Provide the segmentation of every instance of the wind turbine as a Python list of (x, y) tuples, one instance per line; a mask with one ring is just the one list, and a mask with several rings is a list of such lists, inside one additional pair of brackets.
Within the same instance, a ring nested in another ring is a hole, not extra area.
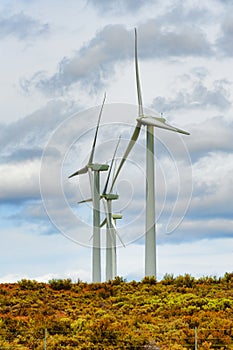
[(106, 223), (106, 281), (111, 280), (115, 277), (117, 272), (116, 261), (116, 238), (117, 236), (123, 246), (125, 246), (117, 230), (115, 220), (120, 218), (123, 216), (120, 214), (112, 214), (112, 201), (117, 199), (120, 197), (116, 194), (112, 194), (112, 187), (110, 192), (107, 191), (111, 173), (115, 159), (116, 153), (120, 142), (120, 138), (119, 138), (110, 166), (104, 189), (101, 196), (104, 206), (106, 218), (101, 225), (102, 226)]
[[(122, 214), (118, 213), (111, 213), (112, 206), (107, 207), (110, 209), (107, 213), (105, 218), (101, 224), (102, 228), (105, 224), (106, 226), (106, 281), (113, 280), (117, 275), (117, 262), (116, 241), (116, 240), (117, 235), (122, 245), (125, 247), (125, 245), (119, 235), (116, 226), (116, 221), (120, 219), (122, 219)], [(107, 219), (107, 214), (108, 216), (108, 222)], [(113, 199), (117, 199), (119, 198), (115, 198)], [(112, 234), (112, 230), (114, 231)]]
[[(117, 275), (117, 260), (116, 243), (116, 235), (114, 235), (113, 244), (113, 259), (112, 257), (113, 265), (113, 270), (112, 268), (113, 273), (113, 277), (114, 279)], [(113, 224), (115, 227), (116, 229), (116, 221), (120, 219), (122, 219), (122, 214), (118, 213), (119, 214), (114, 213), (112, 214)], [(120, 235), (119, 238), (124, 248), (125, 246), (124, 242), (120, 239)], [(117, 228), (116, 231), (117, 233)]]
[(145, 232), (146, 230), (145, 255), (145, 276), (156, 276), (156, 236), (155, 213), (155, 195), (154, 172), (154, 127), (156, 127), (187, 135), (190, 133), (167, 124), (165, 119), (160, 117), (148, 116), (144, 114), (143, 109), (142, 96), (140, 84), (138, 61), (137, 42), (137, 32), (135, 27), (135, 64), (136, 80), (138, 104), (138, 111), (137, 124), (116, 173), (113, 180), (111, 190), (121, 170), (121, 169), (134, 145), (138, 138), (142, 124), (147, 127), (146, 134), (146, 225)]
[(88, 173), (92, 197), (93, 205), (93, 237), (92, 260), (92, 282), (101, 282), (101, 254), (100, 231), (100, 171), (107, 171), (109, 167), (108, 165), (95, 163), (93, 162), (96, 143), (99, 126), (104, 104), (106, 97), (105, 93), (98, 119), (94, 138), (89, 159), (87, 165), (69, 176), (69, 178), (83, 174)]
[[(99, 197), (99, 201), (101, 199), (103, 203), (105, 214), (105, 218), (99, 227), (106, 225), (106, 280), (112, 280), (116, 275), (116, 236), (125, 248), (125, 246), (117, 230), (116, 225), (116, 220), (122, 218), (122, 214), (112, 214), (112, 201), (117, 199), (120, 197), (117, 195), (107, 191), (111, 173), (115, 159), (116, 153), (119, 145), (120, 139), (119, 138), (109, 169), (105, 184), (104, 189), (102, 193)], [(78, 202), (79, 204), (87, 202), (91, 202), (94, 198), (89, 198)], [(93, 234), (91, 238), (93, 238)]]

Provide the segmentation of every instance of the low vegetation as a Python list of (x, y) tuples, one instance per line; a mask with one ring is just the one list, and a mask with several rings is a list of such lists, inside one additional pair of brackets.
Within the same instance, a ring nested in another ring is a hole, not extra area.
[(199, 349), (233, 349), (233, 273), (226, 273), (223, 278), (205, 277), (196, 279), (188, 274), (176, 277), (167, 273), (159, 283), (153, 278), (145, 278), (140, 282), (133, 281), (127, 282), (120, 277), (105, 283), (85, 283), (81, 281), (74, 283), (69, 279), (53, 279), (46, 284), (24, 279), (14, 284), (0, 284), (0, 349), (42, 350), (81, 349), (195, 349), (195, 339)]

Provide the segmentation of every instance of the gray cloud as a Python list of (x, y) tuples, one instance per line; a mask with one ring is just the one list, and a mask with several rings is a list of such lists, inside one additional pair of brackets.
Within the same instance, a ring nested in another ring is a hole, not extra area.
[(0, 16), (0, 37), (3, 38), (9, 36), (13, 36), (20, 40), (23, 40), (29, 38), (38, 36), (47, 33), (49, 30), (49, 26), (46, 22), (46, 24), (41, 23), (39, 20), (33, 18), (26, 15), (22, 12), (19, 13), (15, 14), (14, 14), (8, 17), (3, 16)]
[(171, 243), (174, 244), (179, 244), (183, 242), (193, 242), (206, 239), (215, 239), (232, 238), (232, 220), (214, 219), (215, 218), (208, 220), (187, 220), (174, 232), (170, 235), (163, 234), (163, 227), (162, 225), (161, 230), (158, 236), (158, 243), (161, 244)]
[[(173, 3), (169, 2), (164, 2), (163, 6), (159, 6), (161, 5), (158, 0), (114, 0), (110, 1), (106, 0), (99, 1), (91, 0), (86, 0), (88, 5), (89, 3), (96, 8), (103, 16), (111, 14), (119, 14), (128, 16), (133, 13), (134, 14), (139, 11), (143, 11), (145, 7), (145, 9), (149, 9), (154, 17), (156, 17), (156, 13), (160, 13), (159, 14), (156, 19), (163, 25), (171, 25), (183, 23), (203, 23), (210, 20), (210, 11), (206, 7), (204, 3), (198, 6), (194, 6), (191, 4), (188, 6), (181, 1), (177, 1)], [(159, 7), (159, 11), (157, 11), (157, 7)], [(163, 13), (161, 15), (161, 9)]]
[[(47, 222), (47, 218), (40, 209), (41, 196), (39, 187), (40, 159), (42, 145), (56, 127), (60, 124), (46, 150), (47, 168), (45, 166), (45, 185), (48, 190), (48, 197), (51, 201), (51, 207), (63, 225), (69, 227), (70, 223), (66, 212), (58, 203), (56, 188), (61, 180), (61, 168), (63, 182), (62, 193), (76, 211), (79, 198), (77, 181), (68, 181), (67, 176), (78, 167), (81, 167), (84, 158), (89, 154), (93, 133), (93, 126), (96, 121), (96, 108), (75, 117), (66, 119), (67, 110), (73, 109), (61, 101), (53, 101), (41, 110), (17, 122), (7, 126), (9, 134), (8, 143), (3, 150), (8, 152), (8, 160), (0, 164), (0, 176), (2, 180), (0, 185), (1, 203), (17, 203), (23, 206), (21, 211), (11, 219), (24, 221), (24, 217), (33, 223), (37, 221), (41, 228), (41, 232), (48, 234), (55, 232)], [(232, 186), (232, 158), (226, 154), (233, 151), (231, 142), (233, 125), (220, 117), (210, 119), (203, 123), (188, 126), (191, 136), (185, 139), (194, 166), (194, 189), (191, 206), (189, 213), (184, 222), (186, 226), (177, 229), (174, 238), (174, 243), (180, 240), (189, 241), (211, 237), (211, 229), (197, 235), (196, 229), (198, 220), (227, 219), (231, 210), (231, 199), (229, 190)], [(138, 237), (143, 234), (144, 226), (140, 212), (144, 209), (144, 187), (136, 185), (145, 180), (145, 160), (144, 149), (139, 142), (130, 156), (131, 165), (124, 168), (121, 179), (127, 181), (120, 184), (118, 188), (121, 200), (114, 208), (123, 211), (122, 229), (124, 238), (129, 240)], [(167, 159), (165, 154), (156, 146), (158, 162), (162, 172), (157, 168), (157, 172), (162, 180), (157, 182), (158, 191), (156, 201), (157, 216), (163, 210), (158, 222), (165, 227), (176, 200), (177, 175), (173, 173), (174, 168), (178, 167), (181, 175), (185, 173), (190, 165), (182, 161), (182, 150), (176, 149), (177, 141), (174, 135), (170, 138), (163, 133), (163, 142), (167, 149), (173, 152), (174, 159)], [(100, 130), (96, 160), (104, 161), (106, 154), (111, 158), (116, 142), (104, 144), (109, 124), (105, 125)], [(184, 192), (179, 200), (177, 217), (182, 210), (183, 205), (187, 200), (185, 191), (189, 185), (187, 181), (192, 181), (188, 174), (182, 178), (182, 188)], [(115, 119), (115, 115), (109, 111), (114, 110), (116, 115), (120, 114), (115, 106), (108, 105), (104, 111), (110, 117), (110, 130), (116, 131), (120, 126), (111, 125), (111, 118)], [(78, 143), (74, 150), (74, 157), (67, 158), (66, 153), (69, 147), (77, 139)], [(230, 235), (222, 229), (226, 226), (218, 224), (221, 231), (215, 230), (213, 237)], [(84, 176), (79, 179), (89, 189), (88, 178)], [(186, 220), (193, 222), (193, 232), (191, 232)], [(132, 227), (138, 223), (137, 228), (132, 234)], [(123, 153), (122, 146), (118, 154), (119, 158)], [(159, 235), (167, 230), (159, 228)], [(112, 135), (119, 136), (110, 132), (108, 136), (112, 140)], [(139, 141), (143, 141), (143, 130)], [(7, 135), (3, 141), (7, 144)], [(91, 218), (91, 206), (88, 212)], [(87, 228), (91, 232), (91, 223)], [(170, 235), (171, 243), (174, 235)], [(104, 112), (103, 121), (106, 120)], [(164, 242), (162, 237), (159, 242)], [(125, 139), (124, 149), (127, 143)], [(132, 132), (131, 128), (128, 137)], [(99, 152), (102, 158), (99, 159)], [(83, 184), (81, 189), (83, 194)]]
[(73, 84), (79, 82), (89, 90), (94, 91), (103, 85), (103, 81), (114, 75), (114, 62), (115, 62), (130, 56), (133, 49), (133, 33), (129, 32), (121, 25), (109, 25), (97, 33), (96, 37), (83, 47), (71, 58), (65, 57), (60, 61), (57, 73), (51, 77), (46, 78), (44, 72), (38, 72), (29, 80), (24, 82), (23, 88), (27, 90), (30, 86), (34, 86), (46, 93), (62, 93)]
[(23, 147), (19, 149), (13, 150), (12, 150), (11, 154), (6, 155), (8, 156), (4, 156), (0, 159), (0, 163), (9, 163), (18, 161), (19, 162), (23, 161), (28, 160), (40, 159), (42, 155), (43, 151), (44, 150), (40, 147), (36, 147), (36, 146), (33, 148), (25, 148)]
[[(2, 125), (0, 132), (0, 145), (1, 149), (0, 166), (1, 188), (0, 203), (11, 202), (22, 202), (40, 199), (39, 181), (40, 163), (44, 148), (49, 138), (59, 124), (72, 114), (74, 106), (72, 102), (68, 103), (59, 100), (49, 102), (45, 107), (17, 121), (7, 125)], [(47, 152), (55, 162), (59, 157), (59, 150), (50, 148)]]
[(220, 52), (227, 56), (232, 56), (233, 52), (233, 16), (232, 12), (233, 6), (231, 9), (225, 17), (222, 23), (221, 30), (221, 36), (217, 39), (216, 44), (217, 48), (221, 51)]
[(98, 2), (94, 0), (87, 0), (87, 4), (91, 4), (94, 6), (102, 13), (110, 12), (115, 13), (124, 13), (127, 11), (131, 12), (135, 12), (139, 11), (142, 7), (148, 5), (148, 3), (152, 3), (154, 1), (152, 0), (147, 0), (147, 3), (143, 0), (111, 0), (113, 1), (103, 0)]
[[(194, 190), (190, 209), (186, 219), (181, 227), (176, 229), (177, 234), (169, 235), (168, 242), (173, 242), (186, 241), (194, 241), (205, 238), (210, 238), (229, 237), (231, 231), (226, 229), (226, 222), (230, 223), (229, 218), (229, 214), (232, 210), (231, 197), (228, 189), (232, 187), (231, 172), (232, 174), (232, 158), (226, 154), (233, 151), (231, 139), (232, 132), (232, 124), (228, 123), (222, 118), (214, 118), (203, 124), (199, 124), (190, 128), (191, 136), (186, 142), (192, 158), (199, 156), (193, 164), (193, 180), (187, 170), (190, 164), (183, 162), (181, 156), (176, 159), (176, 139), (170, 137), (170, 143), (166, 145), (166, 139), (164, 140), (166, 147), (174, 152), (174, 159), (166, 159), (156, 146), (158, 160), (157, 162), (163, 171), (162, 175), (157, 166), (157, 181), (156, 212), (158, 217), (158, 224), (164, 227), (158, 229), (159, 234), (166, 232), (166, 226), (176, 200), (176, 193), (179, 188), (179, 181), (182, 181), (181, 185), (183, 193), (179, 199), (177, 215), (178, 216), (189, 199), (185, 197), (189, 183), (187, 182), (193, 181)], [(132, 168), (128, 165), (124, 169), (121, 175), (121, 180), (127, 179), (125, 183), (120, 184), (118, 191), (120, 198), (125, 204), (116, 203), (120, 212), (124, 206), (122, 222), (118, 225), (122, 226), (123, 236), (126, 241), (140, 237), (143, 233), (144, 227), (141, 222), (144, 222), (144, 189), (137, 187), (138, 183), (144, 182), (145, 178), (143, 171), (145, 165), (140, 156), (144, 154), (144, 148), (138, 147), (136, 154), (131, 154)], [(77, 193), (77, 188), (79, 181), (86, 181), (88, 184), (88, 178), (84, 176), (77, 181), (74, 180), (72, 189), (73, 193)], [(178, 166), (182, 179), (177, 178), (177, 174), (173, 172)], [(203, 220), (203, 232), (197, 231), (197, 228)], [(218, 219), (218, 230), (214, 228), (213, 219)], [(137, 177), (133, 164), (140, 166), (138, 175)], [(130, 187), (135, 180), (136, 183), (132, 186), (133, 194), (132, 198), (130, 195)], [(128, 204), (125, 194), (131, 199)], [(193, 223), (193, 231), (190, 230), (191, 223)], [(140, 211), (143, 211), (141, 217), (139, 217)], [(187, 176), (182, 175), (187, 171)], [(221, 210), (217, 207), (221, 204)], [(91, 206), (88, 211), (91, 213)], [(162, 238), (158, 242), (163, 242)], [(216, 138), (216, 129), (218, 133)], [(166, 195), (164, 204), (164, 195)], [(75, 199), (72, 195), (72, 201)], [(223, 150), (222, 154), (219, 149)], [(80, 197), (77, 195), (76, 200)], [(164, 212), (160, 215), (161, 210)], [(142, 166), (142, 173), (140, 169)]]
[(196, 5), (189, 4), (187, 7), (187, 3), (186, 3), (182, 1), (177, 1), (173, 3), (174, 4), (169, 3), (164, 13), (160, 16), (157, 19), (162, 23), (179, 25), (181, 23), (189, 23), (195, 24), (195, 26), (198, 24), (202, 24), (210, 21), (211, 19), (211, 15), (210, 8), (206, 7), (204, 2), (201, 4)]
[[(37, 72), (31, 79), (24, 81), (23, 88), (26, 90), (33, 86), (48, 94), (63, 93), (73, 84), (80, 83), (91, 91), (94, 91), (108, 82), (114, 76), (114, 65), (118, 62), (124, 60), (133, 59), (134, 52), (133, 45), (134, 45), (133, 30), (128, 30), (122, 25), (108, 25), (98, 32), (95, 37), (78, 51), (70, 58), (66, 57), (61, 60), (59, 64), (58, 71), (55, 75), (46, 78), (45, 72)], [(138, 26), (139, 38), (139, 56), (145, 59), (152, 58), (157, 59), (163, 57), (176, 57), (189, 55), (194, 56), (203, 56), (211, 54), (211, 48), (205, 37), (204, 33), (200, 29), (181, 24), (179, 27), (170, 27), (163, 26), (155, 20), (150, 20)]]
[[(158, 223), (163, 226), (159, 230), (159, 234), (166, 232), (166, 226), (176, 199), (170, 188), (177, 188), (178, 181), (181, 181), (181, 189), (184, 193), (179, 200), (176, 215), (179, 214), (179, 209), (187, 199), (187, 187), (192, 181), (193, 190), (189, 209), (181, 225), (170, 235), (166, 235), (159, 237), (159, 242), (168, 242), (175, 243), (183, 241), (194, 241), (205, 238), (210, 239), (228, 237), (232, 234), (232, 214), (233, 208), (231, 192), (230, 190), (233, 185), (232, 177), (233, 167), (233, 150), (232, 141), (233, 123), (221, 117), (215, 117), (194, 125), (186, 126), (191, 133), (185, 140), (192, 162), (192, 178), (189, 173), (185, 174), (191, 165), (179, 163), (183, 155), (179, 156), (180, 151), (175, 140), (167, 135), (164, 141), (167, 148), (173, 150), (175, 155), (175, 164), (180, 168), (183, 179), (178, 179), (171, 160), (164, 168), (166, 176), (166, 184), (165, 189), (168, 190), (165, 203), (163, 203), (162, 189), (163, 185), (162, 176), (157, 172), (157, 199), (156, 206), (158, 214), (161, 207), (165, 205), (161, 216)], [(156, 144), (156, 153), (162, 165), (164, 161), (164, 154), (159, 144)]]
[[(221, 152), (213, 152), (202, 157), (198, 162), (193, 165), (193, 183), (194, 181), (193, 193), (190, 208), (186, 216), (185, 221), (192, 223), (192, 230), (189, 234), (190, 237), (197, 239), (201, 237), (207, 237), (211, 239), (215, 237), (219, 238), (232, 236), (233, 231), (232, 226), (232, 213), (233, 207), (230, 189), (233, 185), (231, 174), (233, 170), (233, 155)], [(199, 234), (195, 229), (199, 226)]]
[(186, 143), (187, 145), (193, 162), (206, 155), (215, 152), (226, 152), (224, 154), (233, 153), (232, 135), (233, 129), (233, 123), (227, 121), (222, 117), (214, 117), (216, 118), (211, 118), (199, 124), (191, 125), (190, 126), (191, 137), (186, 139)]
[(41, 151), (39, 148), (44, 146), (49, 136), (59, 124), (73, 113), (73, 109), (74, 107), (72, 102), (65, 102), (61, 100), (52, 100), (47, 105), (31, 114), (10, 124), (3, 125), (0, 130), (0, 144), (2, 156), (8, 157), (8, 160), (26, 159), (26, 158), (35, 157), (36, 153), (38, 157)]
[(148, 58), (165, 57), (194, 56), (207, 56), (211, 54), (211, 47), (207, 40), (203, 31), (198, 27), (192, 26), (188, 24), (182, 23), (176, 26), (167, 25), (163, 25), (157, 20), (152, 19), (144, 23), (139, 26), (139, 38), (140, 50), (142, 57)]
[(205, 86), (201, 78), (199, 81), (195, 81), (192, 85), (190, 89), (182, 89), (178, 92), (176, 96), (172, 98), (157, 97), (153, 100), (152, 107), (160, 111), (167, 111), (183, 109), (202, 109), (207, 107), (211, 107), (216, 108), (219, 110), (226, 110), (231, 107), (231, 102), (229, 98), (230, 93), (229, 92), (228, 87), (230, 83), (225, 80), (218, 80), (213, 82), (213, 87), (209, 88)]

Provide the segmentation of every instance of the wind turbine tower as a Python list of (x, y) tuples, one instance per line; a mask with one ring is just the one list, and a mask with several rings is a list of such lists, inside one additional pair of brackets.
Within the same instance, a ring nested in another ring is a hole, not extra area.
[(69, 178), (79, 175), (83, 174), (88, 173), (92, 197), (93, 207), (93, 236), (92, 259), (92, 282), (101, 282), (101, 250), (100, 227), (100, 172), (108, 170), (109, 166), (105, 164), (99, 164), (93, 162), (96, 143), (99, 126), (104, 104), (106, 98), (106, 94), (105, 94), (99, 115), (96, 129), (91, 151), (89, 159), (87, 165), (83, 168), (70, 175)]
[(104, 189), (101, 197), (103, 201), (105, 212), (106, 218), (101, 226), (106, 223), (106, 281), (111, 280), (116, 276), (116, 238), (118, 238), (123, 246), (125, 246), (117, 230), (115, 220), (122, 217), (121, 214), (112, 214), (112, 201), (117, 199), (120, 197), (116, 194), (112, 193), (112, 189), (108, 192), (107, 190), (110, 177), (118, 147), (119, 146), (120, 138), (119, 138), (110, 166)]
[(112, 184), (113, 187), (122, 167), (139, 136), (142, 125), (146, 126), (146, 213), (145, 236), (145, 276), (156, 276), (156, 229), (155, 206), (155, 179), (154, 168), (155, 164), (154, 155), (154, 127), (160, 128), (179, 133), (189, 135), (189, 133), (185, 131), (172, 126), (166, 123), (166, 119), (159, 117), (145, 115), (143, 109), (142, 97), (139, 74), (137, 43), (137, 32), (135, 28), (135, 63), (136, 81), (138, 104), (138, 116), (136, 119), (137, 123), (135, 129), (115, 175)]

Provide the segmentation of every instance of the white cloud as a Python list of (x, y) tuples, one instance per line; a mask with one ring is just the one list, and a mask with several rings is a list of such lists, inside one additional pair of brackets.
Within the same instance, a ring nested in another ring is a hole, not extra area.
[(40, 161), (29, 161), (25, 163), (19, 163), (0, 165), (0, 175), (1, 179), (0, 188), (0, 201), (21, 201), (29, 199), (38, 198), (40, 194), (39, 189), (38, 175), (40, 166)]
[(159, 278), (163, 277), (165, 273), (172, 273), (176, 276), (188, 273), (198, 278), (204, 276), (223, 276), (225, 272), (229, 272), (232, 271), (232, 267), (231, 263), (232, 257), (232, 237), (224, 240), (216, 239), (204, 239), (197, 242), (189, 243), (183, 243), (175, 245), (166, 244), (158, 247), (158, 264)]
[[(75, 281), (79, 278), (87, 281), (91, 280), (91, 248), (83, 248), (61, 235), (53, 235), (45, 236), (39, 234), (39, 227), (35, 228), (30, 225), (22, 225), (16, 230), (12, 228), (3, 229), (1, 241), (2, 252), (0, 260), (3, 267), (0, 277), (0, 282), (15, 282), (23, 278), (28, 278), (46, 281), (46, 279), (55, 278), (71, 278)], [(25, 246), (28, 249), (25, 251)]]

